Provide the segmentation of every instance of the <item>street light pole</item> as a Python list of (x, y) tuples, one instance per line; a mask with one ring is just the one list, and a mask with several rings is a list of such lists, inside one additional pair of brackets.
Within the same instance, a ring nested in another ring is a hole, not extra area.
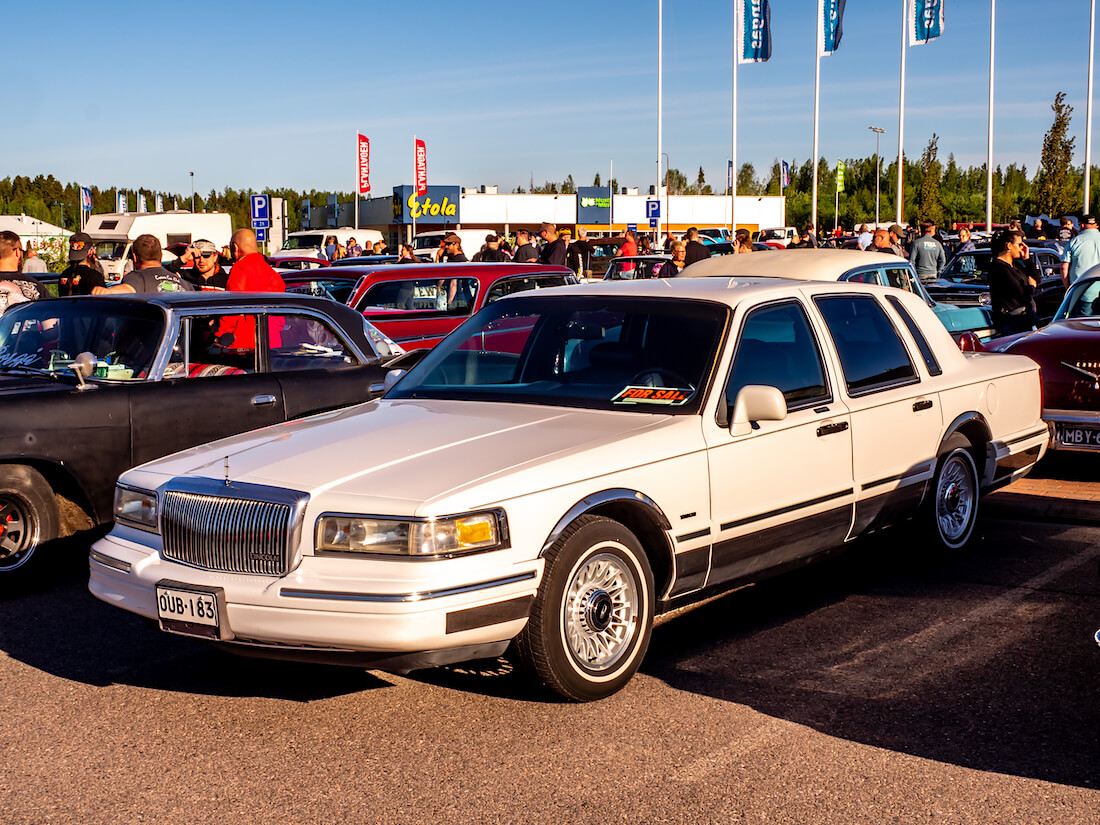
[(194, 177), (194, 173), (193, 171), (188, 174), (190, 174), (192, 194), (191, 197), (191, 212), (194, 213), (195, 209), (195, 200)]
[(876, 133), (876, 211), (875, 216), (876, 229), (878, 228), (879, 220), (880, 179), (881, 177), (881, 158), (879, 154), (879, 146), (880, 136), (886, 131), (882, 128), (872, 126), (868, 126), (870, 130)]

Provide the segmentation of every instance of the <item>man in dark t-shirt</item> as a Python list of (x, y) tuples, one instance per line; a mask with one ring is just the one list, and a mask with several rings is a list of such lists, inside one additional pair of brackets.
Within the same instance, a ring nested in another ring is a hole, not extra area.
[(59, 296), (82, 295), (90, 295), (95, 287), (105, 286), (105, 279), (96, 262), (93, 239), (86, 233), (81, 232), (71, 235), (69, 243), (69, 266), (62, 271), (59, 282)]
[(192, 291), (196, 288), (185, 281), (177, 274), (169, 271), (161, 266), (162, 249), (159, 240), (151, 234), (143, 234), (133, 241), (132, 252), (135, 268), (124, 276), (121, 283), (112, 287), (95, 287), (91, 294), (114, 294)]
[(566, 262), (566, 255), (567, 249), (566, 242), (560, 237), (555, 224), (549, 223), (543, 223), (539, 235), (546, 242), (539, 250), (538, 262), (542, 264), (564, 266)]

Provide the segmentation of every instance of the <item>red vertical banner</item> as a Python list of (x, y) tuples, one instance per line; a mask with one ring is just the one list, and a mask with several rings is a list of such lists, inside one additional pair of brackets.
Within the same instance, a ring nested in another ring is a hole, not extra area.
[(415, 142), (416, 191), (416, 196), (422, 196), (427, 194), (426, 143), (418, 138)]
[(370, 192), (369, 173), (369, 138), (368, 138), (359, 133), (358, 138), (358, 178), (359, 194), (366, 194)]

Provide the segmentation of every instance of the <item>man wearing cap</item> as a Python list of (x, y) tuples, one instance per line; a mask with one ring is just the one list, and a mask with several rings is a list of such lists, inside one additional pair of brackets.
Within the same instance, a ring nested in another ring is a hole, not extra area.
[(217, 247), (209, 240), (199, 239), (189, 246), (179, 259), (166, 265), (165, 269), (179, 274), (183, 279), (202, 291), (225, 291), (228, 287), (229, 275), (221, 266)]
[(452, 232), (445, 235), (442, 242), (442, 254), (439, 259), (440, 262), (469, 262), (463, 251), (461, 244), (461, 239), (457, 234)]
[(895, 223), (888, 228), (890, 245), (896, 254), (901, 257), (907, 257), (902, 244), (901, 240), (905, 233), (905, 231), (899, 224)]
[(478, 253), (477, 260), (484, 262), (505, 262), (509, 260), (507, 255), (500, 247), (500, 237), (494, 233), (491, 233), (486, 236), (485, 245), (482, 250)]
[(59, 284), (59, 296), (86, 295), (92, 294), (94, 288), (105, 286), (105, 280), (102, 272), (97, 265), (93, 241), (88, 234), (81, 232), (71, 236), (69, 242), (69, 265), (61, 274)]
[(538, 253), (531, 241), (531, 236), (527, 229), (519, 229), (517, 232), (517, 247), (512, 259), (516, 263), (525, 263), (536, 262), (538, 259)]
[(25, 249), (22, 270), (24, 273), (33, 275), (38, 274), (45, 274), (47, 271), (47, 266), (45, 262), (41, 257), (37, 256), (33, 242), (29, 240), (25, 244)]
[(539, 248), (538, 262), (542, 264), (564, 266), (566, 261), (567, 246), (565, 241), (560, 238), (555, 224), (546, 222), (541, 225), (539, 236), (546, 242)]
[(111, 287), (99, 286), (92, 289), (91, 294), (121, 294), (193, 291), (196, 287), (184, 281), (178, 274), (169, 271), (161, 265), (162, 255), (162, 248), (159, 240), (151, 234), (143, 234), (133, 241), (131, 252), (134, 267), (130, 272), (124, 275), (120, 284)]
[(1100, 263), (1100, 234), (1096, 217), (1092, 215), (1085, 215), (1082, 219), (1080, 232), (1066, 245), (1063, 253), (1061, 270), (1063, 284), (1067, 287), (1088, 270)]

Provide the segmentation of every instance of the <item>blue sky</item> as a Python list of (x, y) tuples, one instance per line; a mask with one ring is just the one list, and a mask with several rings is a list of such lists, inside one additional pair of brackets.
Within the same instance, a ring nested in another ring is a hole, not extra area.
[[(359, 129), (372, 140), (372, 191), (383, 195), (412, 178), (413, 134), (427, 141), (430, 184), (515, 186), (573, 177), (588, 185), (597, 171), (606, 180), (611, 160), (621, 185), (648, 186), (656, 173), (657, 0), (584, 2), (563, 0), (543, 7), (486, 0), (467, 4), (448, 2), (239, 3), (198, 0), (187, 5), (106, 1), (94, 6), (61, 0), (45, 6), (24, 4), (6, 10), (6, 38), (6, 76), (20, 94), (0, 133), (0, 175), (52, 173), (64, 182), (188, 192), (193, 170), (197, 189), (285, 187), (351, 190), (354, 184), (354, 132)], [(1057, 91), (1074, 107), (1075, 164), (1084, 162), (1089, 2), (1085, 0), (997, 0), (994, 164), (1024, 164), (1033, 175)], [(709, 182), (723, 186), (730, 148), (732, 0), (664, 0), (664, 152), (691, 180), (701, 165)], [(980, 165), (986, 158), (989, 0), (946, 0), (945, 33), (937, 42), (907, 50), (905, 149), (917, 158), (935, 131), (943, 159), (951, 152), (962, 166)], [(880, 142), (884, 158), (896, 157), (902, 0), (848, 0), (840, 49), (821, 63), (820, 154), (828, 159), (872, 156), (875, 143), (870, 124), (887, 129)], [(738, 67), (738, 159), (764, 172), (777, 157), (804, 161), (812, 151), (815, 3), (811, 0), (772, 0), (773, 56), (770, 62)]]

